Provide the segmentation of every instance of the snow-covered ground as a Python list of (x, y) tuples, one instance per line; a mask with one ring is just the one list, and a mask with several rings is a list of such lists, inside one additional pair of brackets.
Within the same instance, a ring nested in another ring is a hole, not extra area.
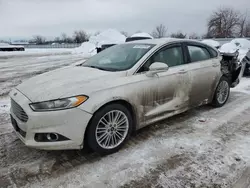
[(4, 52), (0, 52), (0, 59), (14, 57), (18, 57), (29, 56), (27, 57), (34, 56), (38, 56), (57, 55), (70, 54), (72, 53), (72, 49), (64, 48), (51, 48), (47, 49), (40, 48), (36, 49), (25, 49), (25, 51), (14, 51)]
[(224, 107), (215, 109), (209, 106), (201, 107), (182, 114), (148, 127), (138, 132), (120, 152), (107, 156), (102, 156), (86, 151), (41, 151), (25, 147), (13, 132), (8, 113), (10, 106), (7, 94), (10, 89), (22, 81), (37, 74), (53, 69), (83, 61), (82, 56), (66, 54), (36, 57), (13, 57), (5, 59), (0, 59), (0, 146), (0, 187), (92, 187), (96, 188), (111, 187), (139, 187), (143, 188), (150, 187), (168, 187), (172, 188), (185, 187), (241, 187), (248, 186), (247, 181), (250, 176), (250, 85), (250, 78), (242, 78), (240, 85), (233, 89), (229, 101)]
[(80, 55), (74, 54), (54, 55), (49, 55), (45, 56), (43, 53), (41, 56), (37, 56), (11, 57), (0, 59), (0, 96), (6, 95), (9, 92), (10, 88), (11, 88), (19, 84), (24, 80), (38, 74), (51, 70), (80, 61), (82, 61), (85, 59)]

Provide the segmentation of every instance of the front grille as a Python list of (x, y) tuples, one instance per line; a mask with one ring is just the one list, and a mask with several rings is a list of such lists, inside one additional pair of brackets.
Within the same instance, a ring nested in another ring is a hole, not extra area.
[(20, 129), (15, 119), (11, 116), (11, 120), (13, 127), (15, 130), (16, 131), (24, 138), (26, 137), (26, 132)]
[(23, 122), (27, 122), (28, 120), (28, 116), (21, 106), (18, 104), (12, 99), (11, 100), (11, 108), (14, 114), (15, 114), (17, 118)]

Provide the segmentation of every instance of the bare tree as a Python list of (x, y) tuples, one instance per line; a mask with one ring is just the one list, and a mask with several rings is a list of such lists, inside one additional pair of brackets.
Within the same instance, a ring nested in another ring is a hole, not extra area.
[(98, 31), (94, 33), (94, 36), (96, 36), (100, 34), (100, 31)]
[(247, 11), (246, 13), (241, 15), (241, 17), (239, 21), (239, 32), (238, 36), (241, 37), (249, 37), (250, 35), (250, 18), (248, 16)]
[(187, 35), (182, 33), (183, 32), (179, 31), (176, 33), (172, 33), (171, 36), (173, 38), (186, 38)]
[(66, 35), (68, 34), (65, 33), (62, 33), (61, 36), (61, 41), (65, 43), (72, 43), (73, 41), (74, 40), (70, 37)]
[(61, 40), (62, 42), (66, 42), (67, 38), (67, 34), (66, 33), (62, 33), (61, 36)]
[(236, 31), (240, 18), (240, 16), (238, 12), (231, 8), (220, 8), (211, 15), (208, 21), (208, 35), (211, 36), (211, 35), (214, 37), (220, 37), (224, 38), (227, 37), (232, 37), (236, 35)]
[(54, 42), (59, 42), (60, 41), (60, 37), (55, 37), (54, 40)]
[(240, 37), (244, 37), (244, 32), (247, 20), (247, 13), (240, 16), (242, 17), (239, 19), (239, 24), (238, 22), (239, 26), (239, 32), (238, 36)]
[(189, 39), (200, 39), (201, 37), (196, 33), (192, 33), (189, 35)]
[(121, 31), (121, 35), (122, 34), (126, 37), (130, 36), (129, 35), (128, 32), (124, 31)]
[(249, 19), (245, 26), (244, 30), (243, 34), (244, 32), (244, 37), (250, 37), (250, 21)]
[(37, 44), (44, 44), (46, 42), (46, 38), (40, 35), (33, 36), (33, 39), (30, 41)]
[(75, 31), (73, 37), (74, 42), (78, 43), (82, 43), (88, 41), (89, 37), (89, 36), (85, 31), (81, 30), (77, 31)]
[(135, 33), (135, 34), (138, 33), (142, 33), (142, 31), (141, 30), (137, 30)]
[(167, 28), (162, 24), (158, 25), (160, 26), (155, 26), (157, 27), (153, 30), (152, 35), (154, 38), (161, 38), (166, 37), (167, 32)]

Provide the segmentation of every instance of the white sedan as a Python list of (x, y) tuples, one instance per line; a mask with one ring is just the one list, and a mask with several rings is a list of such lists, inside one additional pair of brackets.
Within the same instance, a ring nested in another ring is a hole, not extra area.
[(11, 91), (11, 118), (13, 126), (18, 136), (27, 146), (47, 150), (80, 149), (87, 145), (96, 152), (103, 154), (113, 153), (121, 148), (126, 142), (134, 131), (158, 121), (183, 112), (191, 108), (206, 104), (212, 104), (217, 107), (223, 106), (229, 97), (230, 87), (236, 85), (239, 81), (238, 77), (242, 67), (229, 68), (232, 61), (222, 58), (216, 49), (197, 41), (170, 39), (157, 39), (136, 41), (113, 46), (92, 57), (80, 66), (66, 67), (37, 76), (21, 84)]

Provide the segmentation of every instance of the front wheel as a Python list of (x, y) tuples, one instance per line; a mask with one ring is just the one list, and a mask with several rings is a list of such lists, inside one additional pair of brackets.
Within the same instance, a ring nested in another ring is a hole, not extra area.
[(229, 79), (227, 77), (223, 76), (220, 80), (218, 85), (215, 91), (213, 100), (212, 105), (216, 107), (222, 107), (227, 101), (229, 97), (230, 91), (230, 86)]
[(88, 146), (94, 151), (101, 154), (110, 154), (115, 152), (119, 150), (125, 143), (128, 139), (131, 134), (132, 128), (132, 118), (131, 114), (127, 108), (120, 104), (110, 104), (97, 111), (93, 117), (87, 131), (87, 138)]

